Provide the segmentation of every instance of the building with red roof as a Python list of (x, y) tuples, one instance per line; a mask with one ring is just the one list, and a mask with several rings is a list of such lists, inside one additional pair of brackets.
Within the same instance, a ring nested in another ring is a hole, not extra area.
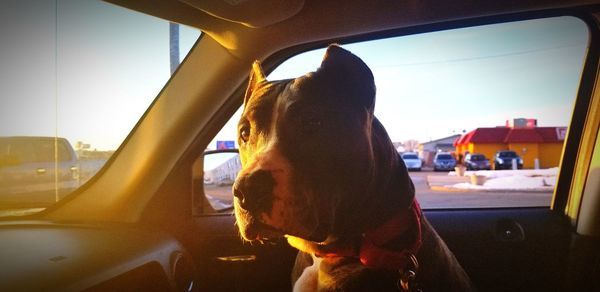
[(493, 162), (493, 157), (498, 150), (513, 150), (522, 157), (524, 168), (534, 168), (536, 158), (539, 162), (540, 167), (545, 168), (555, 167), (559, 165), (561, 154), (566, 133), (566, 127), (537, 127), (537, 122), (533, 119), (515, 119), (513, 123), (508, 123), (504, 126), (483, 128), (478, 128), (463, 135), (456, 140), (454, 144), (457, 153), (463, 154), (468, 153), (479, 153), (483, 154)]

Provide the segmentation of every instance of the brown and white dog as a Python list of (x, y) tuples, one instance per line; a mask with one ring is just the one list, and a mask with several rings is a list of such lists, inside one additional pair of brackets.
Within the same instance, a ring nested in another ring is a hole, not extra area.
[(447, 247), (422, 215), (414, 196), (414, 187), (406, 169), (384, 128), (374, 116), (375, 86), (372, 72), (361, 59), (338, 46), (333, 45), (328, 48), (319, 70), (294, 79), (267, 82), (258, 63), (253, 65), (244, 101), (244, 111), (238, 125), (238, 138), (242, 168), (233, 187), (236, 219), (242, 237), (249, 241), (260, 241), (285, 236), (290, 244), (300, 250), (292, 277), (295, 291), (426, 291), (472, 291), (470, 280)]

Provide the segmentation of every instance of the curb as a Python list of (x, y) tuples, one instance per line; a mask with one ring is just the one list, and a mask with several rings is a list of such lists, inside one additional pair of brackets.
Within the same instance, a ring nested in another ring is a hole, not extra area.
[(434, 191), (455, 192), (515, 192), (538, 193), (552, 193), (554, 190), (554, 188), (544, 189), (477, 189), (463, 188), (459, 188), (448, 186), (430, 186), (430, 189)]

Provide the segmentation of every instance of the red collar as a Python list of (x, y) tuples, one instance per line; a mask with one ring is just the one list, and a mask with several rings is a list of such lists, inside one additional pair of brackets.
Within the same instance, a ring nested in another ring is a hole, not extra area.
[[(411, 256), (417, 253), (422, 243), (421, 232), (421, 210), (417, 201), (415, 199), (409, 208), (395, 215), (383, 224), (363, 234), (359, 247), (353, 246), (349, 246), (335, 249), (322, 254), (318, 253), (317, 256), (324, 257), (345, 257), (349, 256), (358, 257), (363, 265), (370, 267), (379, 268), (401, 270), (407, 267), (411, 262)], [(386, 243), (403, 236), (408, 236), (412, 237), (409, 244), (400, 250), (393, 250), (383, 247)]]

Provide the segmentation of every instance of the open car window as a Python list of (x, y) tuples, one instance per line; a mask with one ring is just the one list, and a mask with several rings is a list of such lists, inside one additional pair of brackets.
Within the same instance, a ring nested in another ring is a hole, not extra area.
[(0, 12), (0, 83), (3, 93), (0, 103), (0, 217), (27, 214), (41, 210), (62, 199), (84, 184), (100, 170), (125, 139), (158, 94), (200, 35), (200, 31), (116, 6), (102, 1), (58, 1), (9, 1)]
[[(396, 37), (343, 45), (349, 50), (364, 60), (374, 73), (377, 90), (375, 114), (386, 128), (399, 153), (415, 151), (423, 162), (422, 171), (410, 173), (417, 188), (417, 196), (424, 208), (468, 208), (550, 206), (558, 172), (564, 141), (569, 125), (589, 42), (588, 30), (584, 22), (574, 17), (566, 16), (478, 26)], [(317, 69), (325, 49), (319, 49), (294, 56), (279, 66), (268, 76), (269, 80), (294, 78)], [(209, 146), (210, 150), (236, 148), (236, 125), (241, 113), (240, 109)], [(484, 156), (487, 162), (463, 169), (462, 159), (468, 152)], [(231, 204), (230, 178), (236, 176), (232, 173), (219, 187), (228, 191), (227, 196), (219, 198), (219, 203)], [(494, 158), (497, 152), (510, 149), (514, 155)], [(213, 197), (213, 190), (205, 189), (210, 202)], [(218, 166), (207, 173), (224, 171)], [(210, 188), (215, 188), (214, 180), (209, 180)], [(439, 152), (449, 153), (439, 155), (440, 161), (434, 159)]]

